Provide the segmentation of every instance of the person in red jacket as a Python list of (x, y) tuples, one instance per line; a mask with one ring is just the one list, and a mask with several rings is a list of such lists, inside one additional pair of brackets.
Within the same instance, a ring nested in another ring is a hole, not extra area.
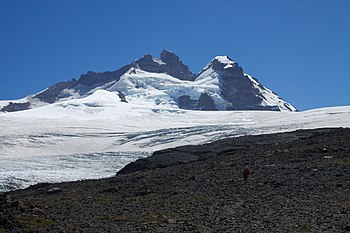
[(251, 173), (249, 165), (246, 165), (243, 171), (243, 176), (245, 183), (247, 183), (249, 176)]

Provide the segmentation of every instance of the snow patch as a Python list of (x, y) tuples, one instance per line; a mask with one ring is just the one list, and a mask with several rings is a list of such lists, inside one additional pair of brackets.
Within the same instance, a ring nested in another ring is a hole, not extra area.
[(213, 59), (219, 61), (220, 63), (225, 64), (224, 69), (232, 68), (232, 67), (237, 63), (233, 61), (226, 55), (224, 56), (217, 56)]

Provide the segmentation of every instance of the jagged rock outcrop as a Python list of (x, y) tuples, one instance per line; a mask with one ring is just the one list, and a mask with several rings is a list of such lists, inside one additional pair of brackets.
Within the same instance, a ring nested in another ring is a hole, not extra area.
[(145, 71), (155, 73), (163, 73), (165, 69), (164, 70), (164, 65), (160, 60), (153, 58), (150, 54), (146, 54), (141, 58), (137, 60), (133, 63), (132, 64), (133, 67), (138, 68)]
[(126, 72), (132, 67), (134, 67), (130, 64), (129, 64), (115, 71), (100, 72), (102, 73), (90, 71), (85, 74), (81, 75), (79, 79), (78, 80), (78, 84), (79, 84), (92, 87), (97, 85), (98, 84), (102, 84), (107, 83), (113, 80), (117, 80)]
[(26, 110), (30, 108), (30, 104), (29, 102), (19, 103), (15, 103), (11, 102), (6, 106), (4, 106), (1, 110), (1, 111), (6, 112), (12, 112)]
[[(274, 93), (261, 85), (258, 80), (244, 73), (242, 67), (240, 67), (238, 63), (234, 61), (227, 56), (217, 56), (201, 71), (197, 79), (202, 79), (210, 76), (218, 79), (222, 97), (231, 103), (225, 108), (228, 110), (266, 110), (279, 111), (283, 109), (290, 111), (295, 111), (295, 108), (288, 103), (281, 99)], [(273, 99), (275, 105), (271, 104), (271, 99)]]
[(34, 96), (34, 98), (37, 98), (41, 100), (42, 101), (49, 103), (54, 103), (57, 99), (66, 97), (68, 96), (61, 92), (63, 92), (63, 90), (68, 89), (72, 89), (76, 87), (77, 83), (77, 82), (74, 78), (73, 80), (66, 82), (60, 82), (50, 87), (46, 90)]
[(179, 108), (184, 109), (193, 109), (197, 107), (197, 101), (191, 99), (190, 96), (186, 95), (183, 95), (178, 98), (178, 102)]
[(215, 104), (213, 100), (207, 93), (203, 93), (200, 97), (198, 101), (198, 108), (201, 110), (208, 110), (212, 111), (217, 110)]
[(183, 64), (183, 63), (176, 54), (167, 50), (163, 50), (160, 55), (160, 59), (152, 57), (151, 55), (147, 54), (142, 58), (135, 61), (132, 66), (148, 72), (159, 73), (165, 73), (177, 78), (181, 80), (185, 80), (192, 81), (196, 78), (196, 75), (192, 73), (189, 69), (187, 65)]
[(253, 109), (260, 105), (261, 101), (261, 97), (259, 97), (258, 89), (255, 89), (251, 81), (244, 75), (243, 70), (236, 62), (233, 62), (231, 66), (227, 66), (227, 64), (223, 63), (216, 59), (214, 59), (211, 67), (219, 74), (220, 78), (222, 93), (223, 97), (229, 101), (232, 105), (232, 109), (238, 110), (242, 110)]
[(183, 64), (182, 62), (177, 55), (167, 50), (163, 50), (161, 54), (160, 55), (161, 60), (165, 63), (166, 73), (172, 76), (180, 79), (183, 80), (193, 81), (196, 77), (196, 75), (192, 73), (189, 69), (187, 65)]
[(198, 100), (191, 99), (191, 97), (187, 95), (180, 96), (177, 101), (179, 106), (179, 108), (191, 110), (201, 110), (208, 111), (217, 110), (217, 109), (213, 100), (207, 93), (202, 93), (199, 98)]
[(118, 91), (118, 95), (121, 101), (122, 102), (128, 103), (127, 102), (126, 97), (125, 96), (122, 92)]

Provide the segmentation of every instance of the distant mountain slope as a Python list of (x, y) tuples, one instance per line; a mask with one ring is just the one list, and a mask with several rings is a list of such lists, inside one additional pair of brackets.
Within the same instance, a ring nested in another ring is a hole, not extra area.
[(256, 79), (244, 73), (241, 67), (227, 56), (217, 56), (197, 75), (191, 72), (188, 66), (184, 64), (177, 55), (167, 50), (163, 50), (159, 58), (155, 58), (148, 54), (141, 58), (117, 70), (98, 73), (90, 71), (80, 76), (78, 80), (74, 79), (66, 82), (60, 82), (38, 93), (20, 100), (8, 101), (0, 101), (0, 109), (4, 112), (20, 111), (67, 100), (90, 96), (95, 90), (106, 90), (119, 93), (120, 101), (127, 102), (131, 101), (153, 106), (158, 105), (174, 108), (197, 110), (259, 110), (282, 111), (296, 111), (296, 108), (259, 83)]

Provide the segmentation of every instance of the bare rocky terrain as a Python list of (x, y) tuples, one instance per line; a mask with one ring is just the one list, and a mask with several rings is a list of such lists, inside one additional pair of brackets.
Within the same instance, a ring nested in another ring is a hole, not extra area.
[[(160, 151), (148, 158), (139, 160), (127, 166), (114, 177), (97, 180), (88, 180), (55, 184), (39, 184), (26, 189), (0, 194), (0, 232), (191, 232), (350, 232), (350, 129), (333, 129), (300, 130), (294, 132), (268, 135), (248, 136), (223, 140), (199, 146), (187, 146)], [(246, 162), (250, 165), (252, 173), (246, 184), (243, 179), (242, 171)]]

